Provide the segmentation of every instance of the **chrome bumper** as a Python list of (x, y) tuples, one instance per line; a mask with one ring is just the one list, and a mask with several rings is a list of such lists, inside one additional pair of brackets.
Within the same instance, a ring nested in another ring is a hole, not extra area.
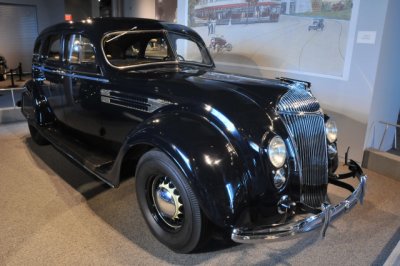
[(367, 176), (362, 174), (356, 175), (360, 183), (350, 196), (335, 206), (326, 203), (322, 204), (320, 213), (295, 222), (279, 225), (272, 225), (261, 227), (255, 229), (243, 228), (234, 228), (231, 237), (233, 241), (241, 243), (252, 243), (256, 241), (267, 240), (284, 240), (287, 238), (295, 237), (305, 233), (319, 228), (322, 237), (324, 237), (327, 229), (332, 220), (347, 212), (358, 203), (359, 200), (362, 205), (363, 202), (366, 185)]

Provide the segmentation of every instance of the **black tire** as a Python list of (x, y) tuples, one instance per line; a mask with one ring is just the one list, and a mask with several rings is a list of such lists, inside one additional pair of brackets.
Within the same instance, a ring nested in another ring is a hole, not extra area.
[(29, 126), (29, 130), (31, 137), (34, 141), (37, 144), (42, 146), (45, 145), (49, 144), (49, 141), (41, 135), (39, 131), (33, 126), (31, 125), (27, 125)]
[[(154, 236), (162, 243), (176, 252), (183, 253), (189, 253), (197, 249), (202, 247), (208, 237), (206, 230), (207, 220), (202, 213), (197, 200), (191, 188), (182, 173), (171, 159), (165, 154), (158, 150), (151, 150), (143, 155), (139, 161), (136, 170), (136, 192), (139, 205), (146, 222)], [(165, 192), (169, 195), (174, 195), (172, 200), (169, 203), (161, 197), (161, 193)], [(172, 214), (165, 214), (162, 209), (166, 205), (174, 210)]]

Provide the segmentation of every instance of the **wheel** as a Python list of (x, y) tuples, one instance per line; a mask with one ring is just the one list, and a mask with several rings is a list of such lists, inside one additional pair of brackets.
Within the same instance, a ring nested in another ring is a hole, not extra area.
[(202, 213), (197, 200), (191, 188), (182, 173), (171, 159), (165, 154), (158, 150), (151, 150), (143, 155), (139, 161), (136, 170), (136, 192), (139, 205), (146, 222), (154, 236), (161, 242), (168, 247), (173, 250), (180, 253), (188, 253), (202, 246), (205, 242), (207, 237), (206, 228), (207, 221)]
[(228, 52), (230, 52), (232, 50), (232, 46), (229, 42), (228, 45), (227, 43), (225, 47)]
[(39, 131), (33, 126), (32, 125), (28, 125), (30, 134), (32, 139), (33, 139), (36, 144), (43, 146), (41, 145), (45, 145), (49, 144), (49, 141), (41, 135)]

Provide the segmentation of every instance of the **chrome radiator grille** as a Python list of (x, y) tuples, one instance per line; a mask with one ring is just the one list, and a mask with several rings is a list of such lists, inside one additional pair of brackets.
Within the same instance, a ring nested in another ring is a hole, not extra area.
[(321, 203), (326, 201), (326, 191), (328, 180), (328, 168), (327, 147), (324, 124), (324, 118), (317, 100), (308, 92), (304, 90), (292, 89), (287, 92), (281, 99), (278, 105), (278, 111), (290, 135), (298, 156), (302, 179), (302, 202), (313, 207), (320, 207)]

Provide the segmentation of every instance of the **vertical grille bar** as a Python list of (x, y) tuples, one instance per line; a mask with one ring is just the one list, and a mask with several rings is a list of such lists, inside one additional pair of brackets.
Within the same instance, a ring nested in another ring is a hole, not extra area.
[(289, 132), (298, 154), (299, 164), (301, 170), (302, 182), (302, 201), (306, 204), (313, 207), (318, 207), (327, 200), (328, 167), (327, 148), (324, 120), (318, 101), (308, 92), (304, 90), (295, 89), (291, 89), (281, 98), (278, 104), (278, 111)]
[(302, 172), (303, 182), (303, 187), (302, 196), (305, 203), (313, 207), (319, 207), (322, 202), (326, 201), (326, 186), (328, 182), (328, 168), (327, 147), (324, 126), (324, 118), (320, 115), (302, 115), (282, 114), (281, 116), (285, 122), (293, 141), (296, 145), (300, 161), (300, 168)]

